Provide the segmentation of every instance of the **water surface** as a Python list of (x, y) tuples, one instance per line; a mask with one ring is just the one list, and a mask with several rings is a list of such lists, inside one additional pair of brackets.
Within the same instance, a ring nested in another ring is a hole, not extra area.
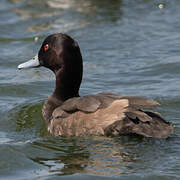
[[(179, 89), (180, 85), (180, 16), (179, 12), (180, 6), (180, 1), (176, 0), (153, 1), (147, 0), (116, 0), (112, 1), (104, 0), (43, 0), (0, 0), (0, 48), (1, 52), (0, 61), (0, 159), (0, 179), (73, 179), (117, 179), (128, 180), (141, 179), (146, 180), (159, 179), (180, 179), (180, 103)], [(109, 138), (105, 137), (53, 137), (48, 134), (41, 114), (42, 102), (52, 93), (54, 86), (54, 75), (48, 70), (44, 68), (17, 71), (17, 65), (31, 58), (37, 53), (44, 38), (48, 35), (57, 32), (68, 33), (78, 41), (82, 52), (84, 63), (84, 76), (80, 91), (80, 95), (109, 91), (124, 95), (133, 95), (146, 96), (161, 102), (161, 107), (156, 109), (169, 121), (175, 125), (175, 132), (167, 140), (132, 137)], [(158, 8), (161, 2), (164, 8)]]

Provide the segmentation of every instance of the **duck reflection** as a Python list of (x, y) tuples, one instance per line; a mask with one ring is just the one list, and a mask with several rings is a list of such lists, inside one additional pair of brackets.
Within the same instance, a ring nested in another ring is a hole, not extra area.
[(62, 138), (59, 137), (54, 139), (50, 138), (49, 140), (43, 140), (39, 142), (34, 142), (33, 145), (37, 148), (43, 149), (51, 153), (50, 158), (47, 158), (45, 152), (44, 156), (40, 155), (29, 158), (37, 163), (48, 167), (50, 174), (67, 175), (78, 173), (98, 175), (116, 175), (126, 173), (126, 168), (129, 168), (129, 163), (133, 162), (134, 158), (132, 154), (127, 152), (126, 151), (120, 141), (105, 137), (98, 137)]

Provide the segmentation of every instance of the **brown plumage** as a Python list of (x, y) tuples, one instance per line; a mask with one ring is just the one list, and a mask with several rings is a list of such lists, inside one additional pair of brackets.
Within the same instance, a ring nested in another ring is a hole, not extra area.
[(105, 135), (110, 136), (125, 135), (129, 135), (136, 134), (148, 137), (166, 138), (173, 131), (173, 127), (168, 123), (163, 120), (159, 114), (152, 112), (147, 111), (143, 111), (138, 108), (142, 107), (151, 108), (159, 105), (157, 102), (143, 97), (122, 97), (115, 94), (109, 93), (101, 93), (94, 95), (90, 95), (82, 97), (75, 97), (70, 99), (66, 101), (60, 106), (54, 110), (49, 124), (48, 129), (50, 133), (56, 135), (73, 136), (77, 136), (87, 134), (92, 135)]
[[(54, 34), (47, 37), (43, 43), (37, 58), (38, 63), (33, 61), (36, 66), (44, 66), (52, 70), (56, 76), (56, 88), (52, 95), (45, 101), (42, 112), (49, 132), (54, 135), (72, 136), (89, 135), (104, 135), (108, 136), (129, 135), (140, 135), (148, 137), (163, 138), (167, 138), (173, 131), (173, 126), (162, 118), (159, 113), (143, 110), (146, 109), (156, 107), (160, 103), (144, 97), (128, 96), (121, 96), (111, 93), (102, 93), (80, 97), (79, 94), (79, 89), (82, 78), (82, 58), (78, 44), (70, 36), (63, 34)], [(18, 68), (32, 67), (33, 62), (20, 64)], [(48, 51), (47, 48), (47, 43), (48, 45)]]

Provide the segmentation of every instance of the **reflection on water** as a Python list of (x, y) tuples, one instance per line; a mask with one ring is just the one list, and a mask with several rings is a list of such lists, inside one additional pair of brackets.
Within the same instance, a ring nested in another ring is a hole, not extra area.
[(44, 140), (33, 142), (33, 147), (42, 150), (50, 152), (51, 154), (49, 157), (43, 156), (43, 153), (39, 154), (35, 154), (29, 157), (33, 161), (46, 167), (47, 167), (50, 174), (64, 175), (77, 174), (75, 173), (90, 174), (108, 176), (124, 174), (128, 174), (142, 172), (146, 173), (149, 171), (148, 164), (150, 163), (152, 164), (151, 169), (152, 171), (157, 168), (162, 169), (161, 163), (158, 161), (168, 160), (170, 157), (164, 157), (165, 146), (168, 145), (169, 142), (165, 140), (155, 140), (138, 137), (134, 138), (123, 137), (115, 139), (108, 138), (102, 137), (88, 137), (68, 138), (64, 138), (60, 137), (55, 139), (51, 138)]
[(16, 14), (20, 17), (22, 21), (33, 20), (27, 28), (28, 32), (33, 32), (46, 31), (52, 29), (59, 31), (64, 31), (81, 28), (90, 24), (95, 24), (101, 21), (107, 20), (110, 21), (117, 21), (121, 17), (122, 13), (120, 9), (122, 3), (121, 0), (113, 1), (93, 1), (89, 0), (85, 1), (81, 0), (50, 0), (42, 1), (27, 1), (25, 8), (24, 6), (20, 8), (19, 7), (15, 9)]
[(21, 139), (25, 134), (29, 136), (25, 137), (23, 137), (24, 140), (28, 139), (32, 139), (37, 136), (45, 136), (48, 134), (46, 130), (45, 123), (41, 116), (42, 102), (39, 103), (35, 105), (33, 103), (31, 104), (27, 104), (15, 107), (8, 112), (3, 114), (3, 122), (1, 122), (1, 126), (0, 129), (8, 128), (9, 131), (11, 131), (11, 133), (17, 134), (17, 132), (20, 136)]
[(79, 173), (83, 173), (101, 175), (112, 175), (124, 173), (120, 166), (133, 160), (129, 157), (128, 153), (122, 152), (124, 148), (120, 146), (122, 145), (113, 143), (112, 139), (110, 139), (103, 137), (81, 137), (79, 138), (59, 138), (47, 141), (34, 142), (33, 145), (39, 148), (45, 148), (47, 151), (48, 149), (54, 154), (53, 158), (39, 157), (31, 157), (32, 160), (38, 163), (48, 167), (50, 173), (55, 173), (61, 175)]

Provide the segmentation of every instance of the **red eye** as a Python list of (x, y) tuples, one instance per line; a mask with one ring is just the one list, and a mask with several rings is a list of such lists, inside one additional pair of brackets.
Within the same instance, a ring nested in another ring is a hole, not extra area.
[(44, 47), (44, 49), (46, 52), (49, 48), (49, 45), (47, 43)]

